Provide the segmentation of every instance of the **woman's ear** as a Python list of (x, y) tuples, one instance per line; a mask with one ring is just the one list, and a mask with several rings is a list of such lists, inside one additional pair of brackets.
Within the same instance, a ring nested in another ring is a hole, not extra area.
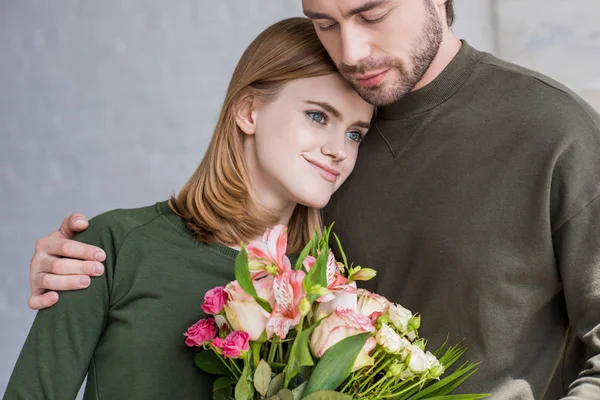
[(236, 123), (242, 132), (248, 135), (254, 135), (256, 132), (256, 127), (257, 103), (255, 97), (249, 94), (244, 94), (239, 98), (234, 107), (234, 114)]

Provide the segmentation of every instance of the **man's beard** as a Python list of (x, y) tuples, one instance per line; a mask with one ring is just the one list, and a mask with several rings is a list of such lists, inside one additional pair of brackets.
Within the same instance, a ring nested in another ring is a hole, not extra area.
[[(418, 82), (422, 79), (438, 52), (443, 38), (443, 28), (434, 7), (429, 1), (424, 0), (427, 10), (427, 19), (421, 32), (415, 42), (414, 49), (410, 55), (410, 64), (406, 65), (400, 60), (389, 56), (376, 59), (366, 59), (353, 67), (343, 64), (338, 65), (338, 69), (364, 100), (376, 106), (386, 106), (398, 100), (414, 89)], [(386, 86), (379, 86), (367, 87), (358, 85), (349, 75), (358, 73), (363, 74), (369, 71), (383, 71), (388, 69), (397, 71), (398, 75), (397, 81)]]

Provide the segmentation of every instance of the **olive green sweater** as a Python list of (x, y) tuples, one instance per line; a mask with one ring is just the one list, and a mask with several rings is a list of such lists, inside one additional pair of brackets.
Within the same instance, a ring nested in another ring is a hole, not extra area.
[(107, 252), (106, 272), (102, 277), (92, 278), (90, 289), (61, 293), (59, 304), (38, 313), (12, 375), (5, 394), (6, 400), (65, 400), (74, 399), (87, 373), (85, 399), (119, 400), (154, 399), (211, 399), (213, 378), (199, 371), (192, 361), (197, 349), (188, 348), (184, 342), (186, 329), (203, 316), (200, 306), (206, 291), (235, 279), (233, 269), (237, 251), (221, 245), (196, 244), (179, 217), (169, 210), (167, 202), (132, 210), (114, 210), (93, 218), (88, 229), (75, 239), (102, 247)]
[(422, 334), (428, 338), (431, 349), (442, 343), (448, 332), (454, 342), (464, 338), (471, 346), (467, 357), (482, 362), (478, 372), (465, 384), (463, 391), (491, 392), (494, 400), (600, 399), (600, 116), (577, 96), (554, 80), (477, 51), (464, 42), (459, 54), (433, 82), (389, 106), (379, 109), (375, 124), (362, 143), (354, 172), (333, 198), (325, 212), (326, 221), (333, 221), (350, 261), (377, 269), (380, 274), (368, 287), (422, 314)]

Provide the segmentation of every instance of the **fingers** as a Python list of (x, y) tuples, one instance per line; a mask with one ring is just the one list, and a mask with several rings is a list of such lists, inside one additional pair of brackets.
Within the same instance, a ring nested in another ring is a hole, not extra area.
[(105, 261), (106, 256), (103, 250), (97, 247), (68, 239), (61, 238), (54, 236), (47, 236), (37, 241), (34, 255), (46, 255), (92, 261)]
[(87, 219), (83, 214), (79, 213), (75, 213), (70, 216), (65, 218), (62, 222), (60, 227), (58, 231), (54, 232), (50, 235), (55, 235), (64, 238), (68, 239), (72, 238), (75, 233), (85, 230), (89, 226)]
[(53, 305), (58, 301), (59, 297), (56, 292), (45, 292), (47, 293), (33, 295), (33, 294), (29, 297), (28, 304), (29, 307), (34, 310), (38, 310), (42, 309), (47, 308)]
[[(62, 258), (50, 258), (46, 261), (49, 265), (46, 272), (56, 275), (77, 275), (98, 276), (102, 275), (104, 271), (104, 267), (102, 263), (94, 261), (83, 261), (74, 259)], [(43, 287), (47, 290), (59, 290), (51, 287)]]
[[(35, 277), (36, 287), (49, 288), (54, 291), (80, 290), (89, 286), (90, 282), (90, 277), (85, 275), (57, 275), (46, 273), (42, 273)], [(37, 290), (32, 290), (31, 295), (35, 295)]]

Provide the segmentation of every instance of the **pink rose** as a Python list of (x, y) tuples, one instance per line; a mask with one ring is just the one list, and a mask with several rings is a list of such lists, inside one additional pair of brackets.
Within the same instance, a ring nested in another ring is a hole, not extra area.
[(213, 345), (221, 349), (225, 358), (234, 358), (232, 359), (240, 358), (243, 352), (247, 352), (249, 348), (249, 337), (248, 333), (244, 332), (237, 331), (233, 331), (223, 340), (217, 341), (213, 341)]
[(316, 356), (320, 358), (328, 348), (336, 344), (344, 338), (365, 332), (374, 332), (375, 328), (369, 318), (352, 309), (345, 309), (337, 308), (331, 315), (324, 319), (318, 327), (312, 333), (310, 346)]
[(212, 289), (207, 292), (204, 297), (204, 302), (201, 307), (204, 312), (208, 314), (218, 314), (222, 312), (224, 304), (227, 300), (227, 292), (225, 291), (225, 287), (220, 286)]
[[(237, 281), (233, 281), (226, 286), (225, 290), (228, 295), (228, 300), (224, 306), (225, 314), (233, 330), (247, 332), (250, 336), (250, 340), (256, 341), (261, 336), (267, 325), (270, 314), (265, 311), (253, 298), (244, 292)], [(258, 296), (266, 300), (273, 306), (274, 302), (273, 285), (274, 277), (270, 275), (260, 279), (253, 281)]]
[[(337, 308), (331, 315), (324, 319), (314, 331), (311, 336), (310, 346), (313, 353), (317, 358), (321, 358), (327, 349), (348, 337), (365, 332), (374, 332), (375, 328), (369, 318), (352, 309), (345, 309)], [(372, 364), (373, 360), (368, 354), (374, 349), (374, 341), (368, 340), (358, 356), (354, 366), (353, 370)]]
[(196, 346), (201, 347), (205, 343), (210, 341), (217, 335), (218, 329), (213, 318), (206, 318), (200, 320), (190, 327), (184, 335), (186, 338), (185, 342), (187, 346), (192, 347)]

